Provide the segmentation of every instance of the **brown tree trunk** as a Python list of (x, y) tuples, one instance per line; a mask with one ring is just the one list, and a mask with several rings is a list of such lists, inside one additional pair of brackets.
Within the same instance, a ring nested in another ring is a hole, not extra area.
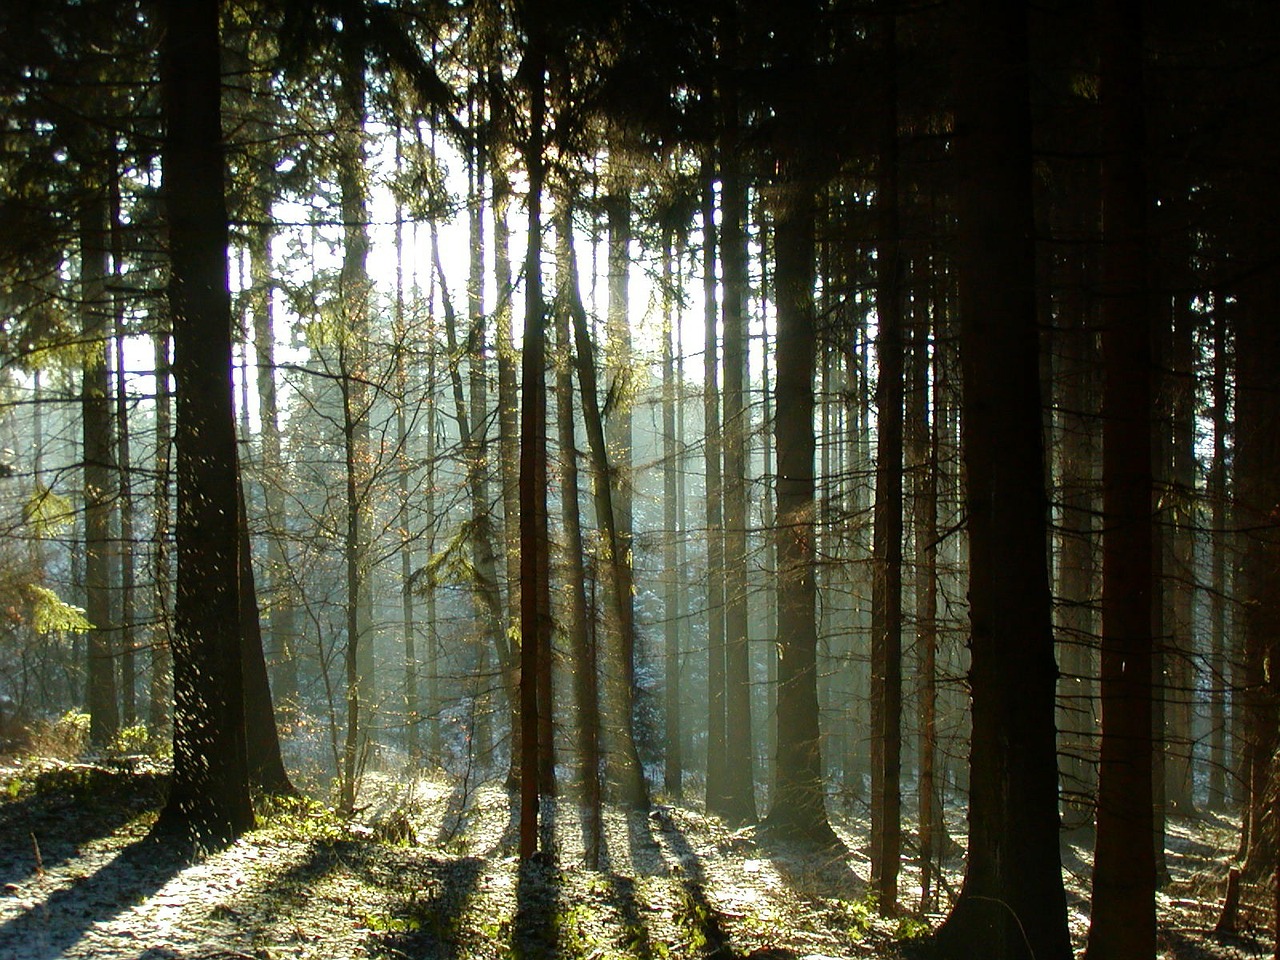
[(777, 558), (778, 636), (777, 753), (770, 811), (764, 823), (766, 831), (780, 838), (833, 847), (839, 844), (826, 814), (817, 686), (817, 623), (815, 570), (815, 494), (814, 378), (816, 345), (813, 294), (814, 282), (815, 220), (814, 199), (798, 176), (778, 186), (775, 235), (777, 324), (775, 437), (777, 456)]
[[(725, 772), (721, 812), (730, 825), (754, 822), (757, 816), (754, 792), (747, 585), (747, 520), (746, 441), (749, 414), (746, 402), (748, 248), (744, 222), (747, 214), (747, 191), (735, 140), (730, 136), (722, 173), (721, 244), (723, 271), (724, 388), (723, 393), (723, 466), (725, 633)], [(736, 106), (730, 104), (731, 122), (736, 124)]]
[(111, 544), (111, 513), (116, 475), (111, 418), (108, 323), (110, 313), (106, 282), (108, 271), (108, 209), (103, 187), (93, 187), (82, 202), (80, 218), (81, 261), (80, 268), (82, 334), (87, 345), (81, 399), (84, 470), (85, 611), (92, 628), (88, 638), (87, 706), (90, 717), (90, 743), (100, 747), (107, 746), (119, 727), (110, 584)]
[(896, 52), (895, 15), (884, 14), (885, 93), (876, 195), (878, 234), (876, 294), (878, 374), (876, 392), (878, 442), (875, 473), (871, 653), (871, 871), (881, 913), (892, 916), (897, 910), (897, 886), (901, 845), (902, 583), (903, 499), (903, 386), (904, 378), (898, 178)]
[(705, 496), (706, 536), (706, 592), (708, 661), (707, 674), (707, 707), (706, 806), (709, 811), (719, 814), (728, 806), (725, 700), (726, 695), (725, 676), (724, 561), (722, 459), (722, 432), (720, 416), (718, 315), (716, 269), (718, 237), (715, 222), (715, 196), (711, 181), (714, 174), (714, 162), (705, 159), (703, 166), (704, 200), (702, 215), (703, 244), (704, 345), (703, 368)]
[(677, 417), (675, 356), (680, 324), (672, 321), (676, 308), (675, 276), (673, 269), (674, 254), (671, 230), (664, 230), (662, 246), (662, 395), (663, 529), (666, 535), (663, 543), (664, 655), (665, 666), (664, 787), (667, 794), (677, 801), (683, 798), (683, 772), (681, 708), (681, 647), (680, 640), (683, 612), (680, 605), (680, 582), (682, 574), (678, 564), (678, 543), (684, 532), (684, 519), (678, 496), (680, 453), (677, 444)]
[(1027, 5), (1019, 0), (973, 0), (962, 5), (955, 138), (960, 188), (957, 204), (964, 454), (970, 552), (971, 716), (969, 851), (962, 891), (937, 938), (945, 956), (1067, 960), (1071, 957), (1060, 856), (1054, 711), (1056, 682), (1047, 560), (1047, 503), (1044, 480), (1034, 268)]
[(606, 700), (603, 709), (606, 738), (606, 762), (616, 787), (618, 803), (638, 810), (648, 806), (648, 791), (635, 743), (633, 728), (633, 688), (626, 662), (635, 645), (632, 566), (629, 552), (625, 551), (620, 537), (603, 422), (599, 406), (594, 347), (591, 340), (587, 315), (577, 288), (576, 258), (570, 233), (567, 239), (566, 262), (570, 282), (568, 306), (575, 336), (575, 360), (592, 467), (597, 528), (603, 540), (602, 551), (609, 573), (609, 602), (612, 610), (611, 629), (606, 633), (612, 644), (602, 662)]
[(173, 322), (178, 492), (177, 583), (174, 648), (174, 760), (169, 799), (156, 825), (207, 845), (227, 841), (253, 826), (246, 748), (238, 575), (239, 551), (236, 438), (231, 388), (231, 312), (226, 260), (228, 244), (220, 104), (218, 0), (164, 4), (167, 27), (162, 53), (162, 95), (166, 134), (162, 151), (164, 196), (169, 219), (170, 275), (169, 300)]
[(541, 208), (544, 179), (545, 63), (540, 36), (530, 36), (524, 64), (530, 81), (530, 124), (524, 159), (529, 180), (527, 243), (525, 261), (526, 303), (524, 344), (522, 358), (522, 414), (520, 428), (520, 473), (519, 477), (521, 626), (519, 698), (520, 774), (519, 856), (522, 861), (530, 861), (541, 846), (539, 827), (539, 713), (551, 709), (551, 704), (538, 702), (539, 659), (550, 647), (550, 602), (547, 491), (547, 452), (545, 308), (542, 291)]
[(582, 537), (572, 379), (573, 370), (569, 307), (577, 279), (572, 272), (569, 246), (572, 230), (572, 210), (565, 200), (557, 213), (557, 230), (559, 301), (554, 315), (557, 350), (556, 377), (557, 416), (560, 448), (561, 494), (567, 602), (563, 628), (568, 640), (577, 712), (577, 731), (582, 799), (585, 810), (586, 862), (591, 869), (599, 866), (603, 844), (600, 751), (599, 673), (593, 631), (589, 631), (586, 591), (585, 550)]
[(1142, 101), (1142, 16), (1138, 0), (1103, 5), (1100, 103), (1104, 157), (1102, 171), (1103, 231), (1103, 569), (1101, 694), (1102, 730), (1092, 908), (1087, 950), (1088, 959), (1154, 957), (1156, 948), (1155, 903), (1156, 868), (1153, 835), (1152, 711), (1153, 591), (1159, 581), (1150, 576), (1156, 554), (1152, 518), (1152, 326), (1146, 279), (1146, 187)]

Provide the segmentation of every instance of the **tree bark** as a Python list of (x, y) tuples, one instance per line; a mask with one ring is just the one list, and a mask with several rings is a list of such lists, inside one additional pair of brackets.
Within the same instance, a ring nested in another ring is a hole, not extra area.
[(902, 592), (903, 493), (903, 387), (904, 377), (897, 139), (896, 28), (894, 14), (886, 11), (884, 38), (885, 97), (875, 203), (878, 228), (876, 293), (878, 373), (876, 391), (878, 441), (875, 474), (871, 652), (871, 748), (872, 760), (870, 853), (872, 880), (878, 895), (879, 910), (887, 916), (896, 913), (901, 834)]
[(167, 28), (162, 49), (162, 98), (166, 133), (162, 151), (164, 196), (169, 219), (170, 265), (169, 301), (173, 321), (178, 493), (177, 570), (174, 651), (174, 765), (169, 798), (156, 826), (205, 845), (226, 842), (253, 826), (246, 747), (241, 642), (236, 438), (231, 385), (231, 312), (226, 260), (228, 243), (220, 105), (218, 0), (170, 1), (163, 8)]
[[(736, 130), (728, 133), (721, 182), (721, 243), (723, 274), (724, 386), (723, 395), (723, 462), (725, 646), (725, 777), (720, 812), (730, 824), (739, 825), (757, 820), (754, 786), (747, 583), (747, 522), (746, 440), (749, 416), (746, 398), (748, 356), (747, 345), (747, 318), (748, 254), (745, 221), (747, 210), (747, 186), (737, 153)], [(726, 108), (731, 129), (737, 124), (736, 97), (730, 97)]]
[(1047, 501), (1044, 480), (1034, 268), (1027, 6), (1022, 0), (972, 1), (961, 5), (955, 142), (960, 188), (957, 202), (964, 450), (970, 555), (971, 717), (969, 851), (962, 891), (937, 937), (944, 956), (1067, 960), (1071, 957), (1060, 856), (1054, 711), (1056, 682), (1047, 560)]
[(1086, 956), (1090, 959), (1154, 957), (1156, 949), (1155, 900), (1156, 869), (1153, 836), (1152, 710), (1154, 578), (1152, 439), (1152, 325), (1146, 278), (1146, 187), (1142, 101), (1142, 16), (1138, 0), (1103, 5), (1100, 104), (1103, 144), (1102, 190), (1103, 210), (1103, 570), (1101, 695), (1102, 725), (1092, 909)]
[(89, 742), (99, 747), (107, 746), (119, 727), (111, 599), (111, 513), (116, 475), (111, 418), (108, 323), (110, 314), (106, 283), (108, 272), (108, 209), (103, 188), (95, 186), (87, 193), (80, 216), (81, 261), (80, 266), (82, 333), (87, 347), (81, 399), (84, 469), (85, 610), (91, 627), (88, 638), (87, 706), (90, 717)]

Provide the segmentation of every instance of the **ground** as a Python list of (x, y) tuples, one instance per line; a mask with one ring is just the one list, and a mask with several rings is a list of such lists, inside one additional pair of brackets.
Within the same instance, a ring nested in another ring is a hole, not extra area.
[[(880, 919), (866, 893), (865, 822), (837, 818), (836, 827), (850, 852), (841, 855), (763, 843), (750, 828), (733, 831), (689, 805), (660, 804), (648, 813), (607, 812), (605, 855), (599, 869), (584, 868), (581, 820), (568, 802), (555, 807), (555, 854), (522, 870), (514, 855), (515, 826), (506, 792), (491, 783), (470, 790), (439, 775), (402, 783), (370, 777), (363, 796), (369, 804), (351, 824), (314, 802), (264, 811), (262, 826), (225, 850), (193, 858), (147, 836), (165, 788), (162, 772), (126, 760), (109, 765), (30, 762), (0, 768), (0, 960), (49, 960), (60, 957), (124, 960), (284, 960), (288, 958), (543, 958), (816, 958), (897, 956), (941, 917), (906, 913), (897, 920)], [(1160, 897), (1162, 947), (1169, 957), (1270, 957), (1265, 913), (1243, 910), (1245, 937), (1228, 940), (1211, 936), (1237, 823), (1208, 817), (1170, 824), (1172, 883)], [(1079, 942), (1087, 926), (1088, 849), (1064, 842), (1073, 932)], [(919, 874), (908, 865), (903, 877), (904, 907), (914, 908)], [(950, 889), (958, 887), (960, 846), (946, 864)]]

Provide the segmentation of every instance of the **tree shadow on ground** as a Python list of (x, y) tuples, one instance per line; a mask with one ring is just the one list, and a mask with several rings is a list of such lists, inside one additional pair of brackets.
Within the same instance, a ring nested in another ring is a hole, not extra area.
[(191, 862), (182, 846), (147, 837), (124, 848), (109, 862), (87, 877), (73, 881), (73, 885), (55, 890), (42, 901), (35, 903), (0, 926), (0, 956), (21, 956), (29, 960), (53, 960), (75, 945), (98, 923), (109, 921), (156, 892)]
[(539, 855), (520, 863), (518, 869), (516, 895), (516, 911), (510, 942), (511, 955), (533, 960), (560, 957), (561, 922), (561, 876), (558, 868), (549, 857)]
[(469, 904), (477, 891), (486, 862), (477, 856), (456, 859), (432, 859), (425, 863), (416, 862), (399, 871), (400, 888), (405, 892), (389, 904), (380, 925), (385, 929), (372, 931), (371, 939), (366, 948), (369, 956), (396, 958), (412, 957), (424, 960), (449, 960), (467, 952), (463, 922)]
[(0, 886), (22, 883), (40, 870), (53, 871), (75, 857), (86, 842), (114, 834), (119, 828), (147, 811), (159, 808), (168, 777), (149, 773), (144, 774), (78, 765), (40, 772), (28, 786), (32, 795), (0, 803)]
[(708, 897), (706, 891), (707, 879), (702, 862), (669, 812), (660, 808), (650, 820), (651, 838), (664, 853), (671, 870), (679, 879), (684, 902), (680, 904), (676, 918), (678, 924), (687, 928), (704, 944), (703, 956), (712, 960), (733, 960), (737, 957), (719, 913)]

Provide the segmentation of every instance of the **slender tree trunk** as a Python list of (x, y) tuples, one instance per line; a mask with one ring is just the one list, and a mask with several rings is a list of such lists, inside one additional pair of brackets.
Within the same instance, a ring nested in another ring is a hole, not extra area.
[(170, 502), (171, 485), (170, 470), (170, 446), (172, 439), (170, 377), (170, 335), (166, 332), (157, 332), (153, 337), (156, 378), (155, 419), (155, 472), (152, 569), (154, 583), (148, 721), (154, 735), (158, 737), (170, 732), (170, 703), (172, 662), (171, 653), (172, 632), (171, 606), (173, 575), (170, 558), (169, 539), (172, 534)]
[(174, 763), (169, 798), (157, 824), (205, 844), (225, 842), (253, 826), (246, 747), (241, 641), (236, 437), (230, 375), (232, 359), (230, 295), (227, 274), (228, 239), (221, 129), (218, 3), (214, 0), (166, 4), (161, 77), (166, 134), (162, 153), (164, 194), (169, 217), (170, 276), (169, 296), (175, 352), (178, 481), (177, 582), (174, 648)]
[[(1236, 346), (1237, 368), (1236, 521), (1240, 546), (1240, 619), (1244, 637), (1244, 687), (1242, 701), (1248, 763), (1248, 803), (1243, 812), (1248, 832), (1246, 871), (1261, 880), (1274, 870), (1280, 848), (1277, 802), (1276, 756), (1280, 748), (1280, 528), (1275, 521), (1280, 510), (1280, 437), (1275, 428), (1275, 397), (1280, 394), (1280, 335), (1274, 317), (1280, 298), (1280, 285), (1273, 272), (1264, 269), (1240, 283)], [(1256, 254), (1264, 264), (1275, 256), (1278, 248), (1258, 231)]]
[(369, 560), (373, 508), (370, 485), (369, 397), (366, 382), (373, 286), (367, 267), (370, 248), (368, 166), (365, 141), (367, 98), (366, 60), (367, 24), (356, 0), (343, 0), (338, 100), (340, 112), (337, 134), (337, 173), (343, 229), (343, 254), (338, 287), (344, 324), (340, 371), (343, 378), (344, 426), (349, 488), (346, 552), (350, 593), (348, 625), (355, 648), (354, 678), (360, 689), (348, 702), (363, 704), (365, 724), (356, 747), (360, 754), (371, 748), (372, 714), (377, 701), (372, 613), (372, 572)]
[(813, 295), (814, 283), (815, 221), (814, 198), (799, 175), (804, 165), (797, 157), (777, 192), (775, 239), (777, 324), (775, 437), (777, 454), (778, 672), (777, 749), (771, 807), (763, 826), (776, 836), (834, 848), (839, 842), (829, 824), (825, 807), (817, 682), (817, 623), (815, 569), (815, 494), (814, 378), (816, 345)]
[(1227, 555), (1229, 548), (1226, 477), (1227, 393), (1228, 360), (1225, 318), (1219, 308), (1213, 319), (1213, 370), (1212, 391), (1213, 455), (1208, 482), (1211, 509), (1210, 672), (1210, 737), (1209, 810), (1219, 811), (1226, 808), (1229, 795), (1227, 784), (1228, 761), (1227, 742), (1228, 721), (1227, 714), (1228, 681), (1227, 660)]
[(942, 818), (935, 777), (937, 749), (936, 736), (937, 616), (937, 470), (938, 452), (936, 416), (930, 416), (930, 341), (927, 309), (922, 305), (916, 311), (911, 349), (910, 404), (905, 417), (910, 434), (913, 483), (917, 692), (918, 741), (917, 778), (918, 803), (917, 832), (921, 873), (921, 911), (932, 909), (934, 868), (940, 832), (935, 828)]
[(572, 228), (572, 210), (565, 200), (557, 212), (557, 239), (559, 292), (555, 321), (556, 343), (559, 355), (556, 365), (556, 394), (560, 454), (561, 492), (567, 601), (564, 628), (568, 638), (577, 713), (577, 739), (580, 767), (581, 797), (586, 816), (585, 831), (586, 864), (597, 869), (603, 847), (600, 745), (599, 673), (592, 633), (589, 629), (586, 591), (585, 549), (582, 536), (572, 378), (573, 370), (569, 307), (578, 279), (574, 276), (569, 247)]
[(339, 362), (343, 373), (339, 378), (342, 400), (342, 417), (346, 529), (343, 543), (346, 581), (346, 638), (344, 662), (346, 686), (346, 733), (343, 748), (339, 810), (344, 816), (351, 817), (355, 810), (363, 744), (368, 738), (361, 730), (361, 723), (368, 720), (361, 714), (371, 706), (365, 697), (369, 686), (361, 680), (362, 645), (365, 640), (359, 599), (365, 577), (362, 562), (364, 558), (361, 548), (361, 486), (357, 418), (352, 380), (348, 375), (344, 348)]
[(1176, 297), (1170, 339), (1171, 353), (1169, 359), (1170, 419), (1170, 523), (1166, 525), (1170, 565), (1166, 572), (1166, 590), (1169, 596), (1170, 621), (1166, 633), (1170, 639), (1167, 663), (1166, 790), (1168, 812), (1183, 816), (1194, 814), (1193, 705), (1197, 684), (1194, 666), (1197, 661), (1193, 616), (1194, 584), (1196, 577), (1194, 558), (1196, 461), (1195, 456), (1195, 388), (1193, 323), (1189, 297)]
[[(748, 253), (745, 226), (748, 198), (745, 178), (736, 154), (736, 134), (729, 134), (722, 177), (721, 242), (723, 273), (724, 382), (723, 399), (723, 469), (725, 633), (725, 788), (722, 813), (731, 825), (753, 822), (757, 816), (754, 792), (747, 582), (747, 522), (746, 441), (749, 413), (746, 402), (747, 366), (747, 321)], [(730, 125), (736, 125), (736, 103), (729, 99)]]
[(254, 345), (258, 368), (256, 377), (262, 450), (262, 478), (267, 528), (268, 614), (269, 620), (271, 683), (282, 718), (293, 718), (298, 706), (298, 681), (296, 645), (297, 624), (289, 584), (285, 539), (288, 524), (283, 493), (287, 486), (282, 455), (277, 386), (275, 376), (275, 332), (270, 247), (271, 227), (265, 223), (252, 232), (249, 250), (253, 300), (252, 306)]
[(728, 806), (725, 699), (725, 689), (724, 544), (722, 520), (722, 436), (720, 416), (718, 314), (716, 274), (717, 229), (715, 223), (715, 195), (711, 183), (714, 167), (710, 160), (704, 162), (703, 255), (704, 335), (704, 456), (705, 470), (707, 647), (708, 651), (707, 684), (708, 719), (706, 773), (706, 806), (710, 812), (721, 814)]
[(539, 702), (537, 681), (540, 671), (539, 658), (549, 646), (550, 625), (547, 501), (547, 429), (545, 385), (546, 350), (545, 311), (542, 292), (541, 207), (544, 178), (545, 62), (541, 36), (530, 34), (524, 64), (530, 85), (530, 119), (525, 161), (529, 180), (527, 245), (525, 261), (526, 303), (524, 343), (522, 359), (522, 402), (519, 491), (520, 497), (521, 593), (520, 702), (520, 787), (519, 854), (521, 861), (529, 861), (539, 849), (539, 712), (552, 705)]
[(1061, 353), (1060, 363), (1062, 392), (1058, 399), (1062, 434), (1059, 473), (1062, 495), (1062, 527), (1059, 539), (1060, 650), (1062, 674), (1059, 680), (1061, 747), (1060, 769), (1066, 822), (1069, 827), (1092, 827), (1096, 786), (1096, 706), (1095, 548), (1096, 478), (1094, 465), (1098, 460), (1096, 393), (1095, 316), (1084, 296), (1090, 280), (1083, 255), (1075, 255), (1069, 265), (1059, 308)]
[(94, 187), (82, 202), (80, 227), (81, 259), (80, 266), (82, 333), (87, 346), (81, 400), (84, 457), (85, 609), (89, 621), (87, 703), (90, 720), (90, 743), (105, 747), (119, 727), (110, 582), (111, 507), (114, 495), (115, 459), (111, 421), (108, 322), (110, 313), (106, 282), (108, 274), (108, 212), (105, 193)]
[(603, 661), (606, 702), (604, 712), (611, 777), (616, 783), (619, 803), (635, 810), (648, 806), (648, 790), (636, 748), (633, 729), (633, 685), (628, 681), (627, 658), (635, 646), (635, 631), (633, 597), (634, 582), (629, 551), (625, 551), (619, 533), (603, 419), (599, 407), (595, 359), (586, 312), (576, 285), (577, 264), (570, 234), (566, 257), (567, 272), (571, 282), (568, 305), (575, 335), (575, 357), (592, 467), (597, 526), (603, 540), (602, 551), (609, 570), (609, 602), (612, 608), (611, 627), (607, 634), (613, 645)]
[(1068, 960), (1071, 956), (1060, 856), (1054, 711), (1056, 683), (1047, 556), (1047, 499), (1045, 494), (1036, 318), (1027, 6), (1022, 0), (972, 0), (961, 6), (955, 143), (961, 188), (957, 199), (964, 448), (969, 544), (971, 743), (968, 859), (961, 893), (937, 937), (944, 956)]
[(896, 32), (894, 15), (886, 12), (884, 44), (886, 86), (876, 196), (878, 235), (876, 296), (878, 374), (876, 392), (878, 440), (875, 479), (871, 661), (871, 750), (872, 756), (871, 869), (880, 911), (888, 916), (897, 912), (897, 885), (901, 844), (902, 584), (903, 497), (903, 397), (902, 268), (900, 246), (897, 131)]
[(1138, 0), (1103, 6), (1100, 103), (1104, 153), (1102, 173), (1103, 225), (1103, 568), (1101, 701), (1102, 731), (1092, 908), (1087, 953), (1088, 959), (1154, 957), (1156, 949), (1155, 902), (1156, 864), (1153, 836), (1151, 695), (1154, 605), (1152, 495), (1152, 329), (1146, 279), (1146, 187), (1142, 101), (1142, 16)]
[[(483, 412), (468, 404), (458, 363), (450, 362), (450, 374), (456, 417), (462, 442), (472, 526), (469, 537), (474, 580), (473, 591), (478, 619), (482, 622), (495, 650), (507, 700), (513, 746), (508, 781), (514, 783), (519, 766), (519, 752), (523, 744), (515, 735), (520, 728), (519, 703), (518, 653), (509, 642), (505, 626), (494, 551), (494, 531), (489, 510), (488, 494), (483, 475), (482, 427), (476, 422), (483, 419)], [(457, 318), (450, 298), (440, 257), (438, 231), (432, 223), (432, 255), (439, 284), (445, 321), (446, 343), (450, 357), (458, 358)]]
[(662, 253), (662, 395), (663, 529), (666, 534), (663, 545), (663, 571), (665, 692), (664, 785), (666, 793), (676, 800), (682, 799), (683, 774), (681, 708), (680, 634), (682, 623), (679, 601), (679, 583), (682, 576), (677, 560), (678, 541), (683, 535), (683, 518), (678, 511), (679, 454), (677, 443), (677, 416), (675, 366), (677, 327), (672, 325), (676, 299), (674, 285), (672, 232), (667, 230), (663, 232)]

